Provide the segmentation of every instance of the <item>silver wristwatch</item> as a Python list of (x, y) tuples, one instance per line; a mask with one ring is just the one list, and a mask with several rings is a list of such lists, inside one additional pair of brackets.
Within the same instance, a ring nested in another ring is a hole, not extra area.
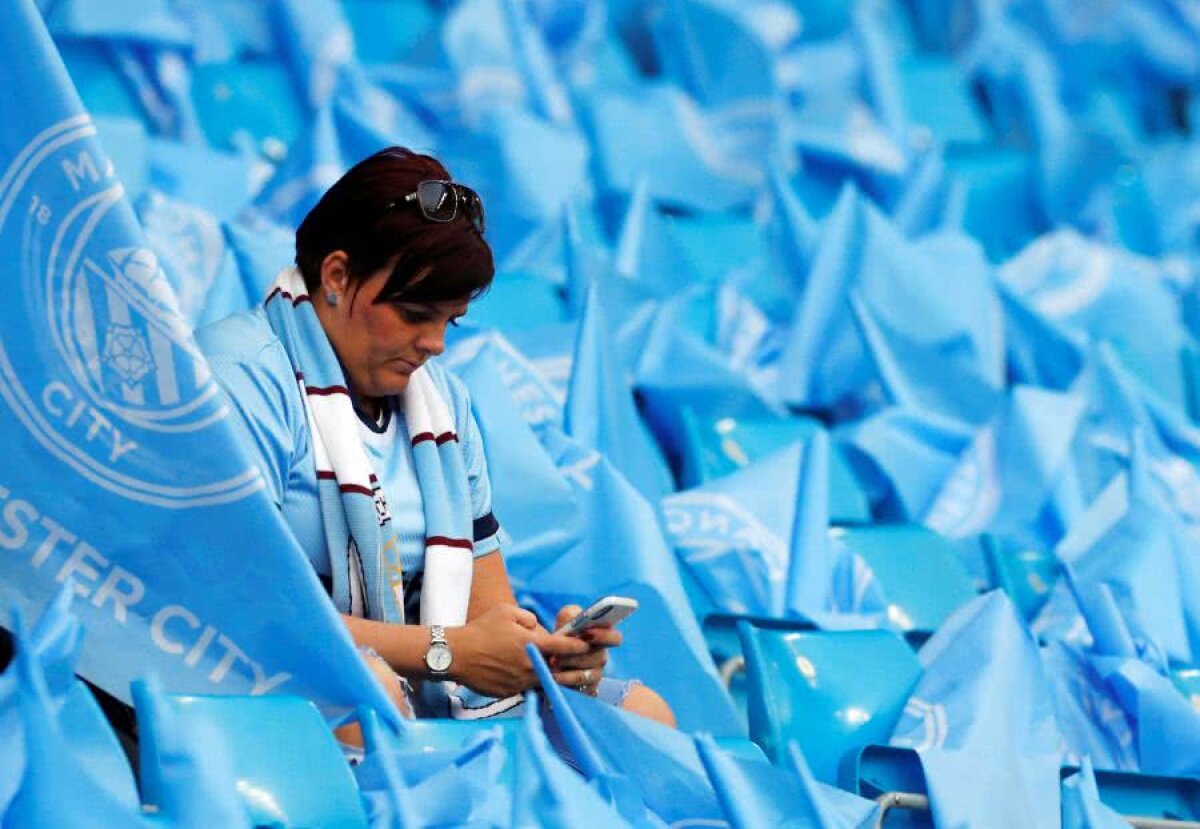
[(425, 662), (432, 677), (446, 677), (453, 660), (452, 653), (446, 640), (444, 625), (431, 625), (431, 644), (425, 655)]

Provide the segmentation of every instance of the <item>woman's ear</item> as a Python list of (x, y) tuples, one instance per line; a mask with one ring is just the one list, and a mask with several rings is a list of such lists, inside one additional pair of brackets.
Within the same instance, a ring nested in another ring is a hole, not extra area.
[(337, 305), (337, 300), (332, 297), (344, 297), (349, 286), (348, 256), (345, 251), (335, 250), (326, 255), (321, 264), (320, 281), (321, 292), (331, 305)]

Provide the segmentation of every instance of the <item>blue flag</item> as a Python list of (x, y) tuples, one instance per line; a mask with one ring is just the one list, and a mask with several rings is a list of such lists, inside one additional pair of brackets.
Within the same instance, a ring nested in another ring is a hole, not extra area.
[[(1, 679), (5, 680), (3, 717), (0, 721), (0, 730), (8, 731), (16, 723), (17, 738), (5, 740), (3, 761), (7, 767), (3, 786), (16, 785), (12, 793), (0, 790), (0, 818), (5, 826), (15, 829), (38, 829), (65, 826), (98, 825), (118, 827), (146, 827), (136, 801), (115, 792), (94, 777), (82, 757), (76, 756), (71, 743), (77, 738), (87, 744), (96, 742), (97, 736), (82, 730), (68, 735), (55, 710), (64, 690), (52, 691), (53, 678), (47, 675), (33, 643), (47, 632), (30, 635), (19, 610), (14, 619), (16, 651), (12, 664)], [(38, 644), (52, 648), (65, 646), (80, 633), (77, 625), (66, 612), (66, 601), (60, 601), (45, 614), (59, 631)], [(108, 725), (98, 715), (90, 725), (107, 733)], [(11, 767), (13, 754), (23, 752), (23, 756), (16, 768)], [(71, 659), (64, 664), (69, 671)]]
[(1129, 472), (1118, 475), (1095, 500), (1059, 544), (1055, 554), (1073, 569), (1076, 581), (1084, 587), (1103, 584), (1113, 592), (1122, 617), (1131, 630), (1170, 657), (1190, 665), (1192, 652), (1184, 607), (1193, 604), (1182, 587), (1180, 561), (1188, 556), (1188, 545), (1177, 518), (1163, 508), (1150, 475), (1149, 460), (1144, 449), (1136, 449)]
[[(870, 801), (816, 782), (811, 776), (797, 780), (793, 775), (762, 760), (745, 760), (726, 753), (709, 735), (701, 734), (694, 738), (700, 759), (725, 814), (735, 829), (764, 829), (775, 826), (803, 826), (818, 829), (854, 829), (871, 825), (877, 820), (878, 807)], [(794, 754), (803, 768), (803, 759), (796, 750)]]
[[(611, 189), (628, 194), (645, 178), (651, 195), (661, 202), (704, 210), (720, 210), (747, 205), (765, 182), (762, 166), (750, 160), (767, 153), (771, 146), (770, 132), (741, 129), (731, 116), (723, 119), (719, 110), (707, 111), (675, 85), (647, 84), (635, 95), (607, 91), (596, 93), (591, 102), (589, 126), (591, 141), (604, 180)], [(641, 137), (656, 134), (657, 140), (648, 144)]]
[(461, 111), (468, 121), (477, 122), (497, 108), (511, 107), (523, 109), (551, 123), (569, 126), (575, 121), (572, 104), (541, 32), (535, 25), (530, 4), (503, 0), (471, 0), (459, 4), (447, 15), (442, 28), (442, 45), (448, 62), (458, 77)]
[[(70, 613), (71, 589), (63, 588), (32, 627), (25, 627), (15, 643), (16, 652), (31, 663), (28, 667), (40, 675), (41, 699), (48, 707), (37, 716), (56, 722), (60, 731), (71, 736), (71, 760), (84, 765), (93, 781), (115, 801), (134, 811), (139, 805), (134, 779), (126, 758), (90, 691), (73, 676), (83, 635), (78, 620)], [(27, 767), (27, 756), (39, 747), (26, 745), (30, 737), (21, 701), (25, 695), (36, 691), (16, 664), (10, 663), (8, 670), (0, 675), (0, 744), (5, 748), (0, 754), (0, 817), (19, 789)]]
[[(472, 407), (487, 449), (490, 480), (494, 481), (494, 510), (507, 537), (503, 553), (515, 586), (519, 589), (536, 579), (539, 573), (579, 542), (584, 528), (583, 512), (572, 489), (540, 443), (532, 428), (544, 422), (540, 418), (552, 416), (536, 372), (519, 362), (520, 355), (498, 337), (477, 340), (473, 357), (457, 356), (468, 361), (453, 368), (471, 393)], [(524, 412), (515, 398), (518, 394), (525, 405)]]
[(1170, 278), (1170, 268), (1159, 262), (1096, 242), (1071, 231), (1059, 231), (1035, 241), (999, 270), (998, 277), (1006, 288), (1040, 314), (1070, 332), (1112, 342), (1130, 371), (1144, 384), (1173, 405), (1182, 407), (1184, 398), (1178, 353), (1187, 338)]
[(623, 215), (613, 257), (613, 269), (617, 275), (636, 283), (651, 295), (664, 298), (693, 286), (699, 278), (683, 247), (673, 233), (669, 219), (660, 213), (651, 196), (648, 179), (644, 177), (636, 184)]
[(774, 10), (773, 14), (756, 13), (755, 7), (718, 0), (669, 0), (655, 17), (652, 30), (664, 75), (687, 91), (705, 106), (735, 103), (745, 108), (758, 107), (770, 113), (781, 94), (777, 59), (790, 37), (797, 35), (802, 25), (799, 13), (788, 7)]
[(353, 770), (372, 827), (380, 829), (474, 825), (506, 825), (510, 810), (510, 793), (500, 776), (507, 759), (500, 727), (481, 729), (463, 741), (462, 745), (452, 749), (433, 751), (405, 751), (388, 728), (377, 721), (373, 712), (360, 710), (367, 750), (363, 759)]
[[(991, 272), (975, 247), (950, 237), (935, 237), (916, 243), (910, 242), (852, 186), (846, 185), (830, 215), (825, 219), (802, 296), (794, 309), (789, 337), (779, 362), (780, 395), (792, 405), (833, 409), (852, 417), (879, 406), (878, 380), (894, 380), (878, 362), (880, 340), (907, 353), (891, 357), (910, 374), (924, 377), (923, 387), (932, 390), (943, 377), (945, 364), (956, 363), (979, 380), (973, 386), (1001, 386), (1003, 358), (1000, 308), (991, 285)], [(871, 341), (855, 319), (851, 296), (871, 311), (882, 335)], [(915, 355), (935, 355), (936, 365), (928, 368)], [(951, 281), (941, 276), (951, 266), (957, 277)], [(910, 349), (893, 343), (911, 343)]]
[(257, 210), (247, 209), (223, 224), (225, 238), (236, 263), (242, 290), (253, 303), (259, 302), (266, 296), (268, 288), (279, 270), (279, 263), (290, 261), (294, 256), (295, 234), (293, 229), (274, 222)]
[[(438, 156), (455, 177), (478, 191), (488, 210), (488, 240), (498, 262), (505, 262), (520, 242), (547, 222), (560, 220), (567, 205), (591, 189), (589, 148), (586, 140), (577, 130), (549, 122), (523, 109), (503, 109), (492, 112), (470, 131), (457, 127), (440, 132), (436, 145)], [(529, 164), (530, 158), (538, 158), (538, 165)]]
[(236, 269), (236, 262), (227, 247), (220, 223), (212, 213), (187, 203), (170, 198), (156, 191), (149, 191), (135, 206), (146, 240), (156, 255), (170, 283), (181, 313), (191, 328), (225, 317), (232, 312), (249, 309), (260, 297), (247, 295)]
[(635, 384), (645, 408), (644, 413), (659, 443), (669, 457), (679, 457), (686, 451), (681, 444), (685, 439), (684, 408), (690, 409), (704, 416), (721, 417), (777, 417), (784, 413), (783, 407), (774, 394), (762, 388), (734, 362), (731, 355), (712, 341), (710, 329), (716, 315), (711, 291), (689, 293), (673, 298), (657, 308), (652, 324), (642, 342)]
[(855, 321), (887, 397), (896, 405), (978, 426), (991, 419), (1002, 405), (1002, 393), (971, 368), (970, 364), (958, 358), (953, 350), (934, 347), (919, 342), (886, 324), (862, 296), (852, 290), (849, 301)]
[(621, 625), (625, 643), (611, 653), (610, 664), (615, 676), (640, 679), (661, 694), (673, 708), (682, 729), (704, 729), (718, 735), (740, 732), (730, 698), (720, 683), (685, 593), (673, 553), (664, 538), (657, 513), (601, 454), (586, 450), (562, 434), (547, 430), (543, 438), (562, 475), (568, 479), (585, 516), (585, 531), (580, 542), (534, 576), (526, 586), (543, 607), (555, 608), (570, 602), (586, 604), (599, 595), (616, 594), (636, 598), (640, 610)]
[(1119, 658), (1102, 658), (1095, 661), (1097, 669), (1111, 687), (1134, 726), (1140, 770), (1144, 773), (1192, 777), (1200, 775), (1200, 715), (1169, 679), (1139, 659)]
[(715, 795), (705, 776), (691, 739), (685, 735), (556, 685), (541, 654), (531, 645), (526, 647), (540, 678), (548, 704), (543, 715), (548, 735), (556, 749), (633, 825), (662, 825), (723, 817)]
[(1082, 370), (1085, 358), (1079, 336), (1063, 330), (1055, 323), (1036, 310), (1025, 300), (1018, 297), (1000, 283), (998, 293), (1004, 309), (1008, 369), (1013, 381), (1062, 391), (1067, 389)]
[[(977, 432), (923, 518), (925, 525), (950, 538), (964, 538), (985, 532), (1004, 533), (1014, 537), (1037, 538), (1035, 525), (1070, 457), (1070, 451), (1087, 406), (1081, 395), (1062, 394), (1032, 386), (1012, 386), (998, 414)], [(1048, 546), (1058, 541), (1058, 536), (1036, 539)]]
[[(805, 537), (797, 525), (807, 491), (799, 484), (809, 462), (809, 452), (798, 442), (740, 470), (698, 487), (666, 496), (661, 505), (668, 534), (683, 567), (688, 570), (717, 609), (731, 613), (783, 618), (786, 610), (793, 536)], [(816, 590), (828, 589), (830, 579), (809, 587)], [(823, 537), (828, 525), (819, 529)]]
[(588, 823), (597, 823), (618, 828), (626, 823), (620, 814), (556, 754), (547, 737), (536, 700), (527, 699), (524, 709), (521, 733), (514, 757), (510, 758), (514, 772), (511, 824), (513, 828), (542, 827), (549, 829), (568, 829)]
[(564, 430), (584, 447), (602, 452), (649, 501), (654, 502), (673, 489), (669, 471), (659, 449), (637, 411), (632, 389), (623, 366), (614, 356), (605, 310), (602, 306), (600, 287), (593, 282), (588, 291), (573, 362), (571, 381), (565, 413)]
[(1057, 723), (1062, 736), (1065, 761), (1077, 763), (1088, 759), (1106, 769), (1135, 771), (1139, 768), (1134, 728), (1119, 699), (1092, 664), (1091, 656), (1080, 647), (1061, 641), (1052, 641), (1040, 650), (1050, 695), (1054, 704)]
[(148, 248), (35, 8), (26, 0), (0, 10), (0, 39), (13, 62), (9, 95), (0, 105), (0, 248), (13, 263), (13, 288), (29, 301), (9, 303), (0, 313), (0, 429), (9, 437), (9, 461), (0, 485), (5, 520), (0, 542), (9, 552), (0, 561), (0, 606), (36, 613), (68, 578), (74, 581), (79, 617), (88, 631), (79, 672), (122, 699), (129, 699), (129, 681), (153, 670), (172, 691), (264, 693), (284, 689), (341, 707), (365, 700), (391, 712), (388, 702), (357, 655), (321, 586), (262, 489), (261, 477), (239, 449), (225, 418), (227, 411), (153, 253)]
[(1036, 644), (1010, 600), (1002, 591), (993, 591), (957, 609), (919, 652), (924, 671), (893, 734), (892, 744), (916, 749), (920, 756), (937, 826), (994, 825), (1040, 827), (1059, 827), (1059, 737), (1050, 700), (1044, 694), (1045, 682)]
[(974, 430), (960, 421), (919, 410), (893, 406), (840, 428), (835, 434), (872, 502), (872, 514), (881, 519), (919, 521), (927, 514), (975, 436)]

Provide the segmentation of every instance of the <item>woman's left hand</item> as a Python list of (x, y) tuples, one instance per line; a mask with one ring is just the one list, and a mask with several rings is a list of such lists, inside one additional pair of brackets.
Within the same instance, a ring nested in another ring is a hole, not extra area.
[[(623, 635), (615, 629), (603, 627), (595, 627), (582, 632), (578, 637), (589, 644), (589, 651), (580, 655), (554, 658), (550, 664), (554, 678), (559, 684), (577, 689), (592, 696), (596, 695), (598, 686), (608, 659), (607, 649), (621, 645)], [(556, 630), (583, 610), (579, 605), (567, 605), (559, 611), (555, 624)]]

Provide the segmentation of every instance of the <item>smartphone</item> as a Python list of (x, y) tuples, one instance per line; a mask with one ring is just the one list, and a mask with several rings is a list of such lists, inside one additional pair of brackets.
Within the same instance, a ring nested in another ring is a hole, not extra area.
[(553, 632), (555, 635), (562, 634), (577, 636), (586, 630), (596, 627), (612, 627), (633, 613), (639, 605), (635, 599), (618, 596), (606, 596), (601, 598)]

